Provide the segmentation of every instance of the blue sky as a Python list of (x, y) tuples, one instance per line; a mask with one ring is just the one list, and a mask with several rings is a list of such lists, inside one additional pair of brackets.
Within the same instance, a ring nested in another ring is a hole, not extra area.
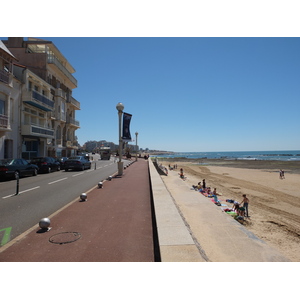
[[(9, 36), (43, 36), (54, 43), (77, 71), (73, 74), (78, 81), (78, 86), (72, 94), (82, 105), (76, 116), (81, 128), (76, 132), (80, 145), (89, 140), (105, 140), (118, 143), (118, 120), (116, 104), (121, 101), (125, 107), (124, 111), (133, 115), (130, 128), (132, 137), (138, 132), (138, 143), (140, 147), (160, 150), (181, 151), (240, 151), (263, 150), (300, 150), (299, 130), (300, 90), (300, 42), (297, 10), (292, 9), (292, 5), (283, 7), (276, 3), (271, 6), (264, 2), (255, 1), (250, 5), (236, 7), (236, 1), (229, 1), (225, 7), (221, 0), (211, 4), (196, 6), (200, 2), (187, 0), (184, 7), (175, 1), (171, 8), (166, 1), (159, 2), (159, 10), (149, 5), (136, 8), (137, 1), (129, 1), (139, 12), (119, 1), (114, 4), (100, 4), (96, 10), (80, 7), (73, 11), (68, 26), (53, 26), (52, 22), (36, 26), (44, 15), (36, 14), (37, 19), (28, 19), (26, 26), (19, 27)], [(49, 7), (49, 14), (56, 12), (55, 7)], [(61, 10), (68, 9), (67, 4), (62, 4)], [(21, 18), (23, 14), (22, 8), (19, 13)]]
[(77, 132), (78, 139), (81, 144), (89, 140), (103, 140), (118, 142), (118, 121), (116, 104), (121, 101), (125, 107), (124, 111), (133, 115), (130, 128), (132, 137), (138, 131), (138, 145), (143, 148), (177, 151), (221, 151), (266, 150), (300, 150), (299, 132), (300, 90), (300, 38), (126, 38), (74, 37), (64, 38), (46, 37), (53, 42), (75, 68), (78, 87), (73, 91), (73, 95), (81, 104), (81, 108), (76, 117), (80, 122), (81, 127)]

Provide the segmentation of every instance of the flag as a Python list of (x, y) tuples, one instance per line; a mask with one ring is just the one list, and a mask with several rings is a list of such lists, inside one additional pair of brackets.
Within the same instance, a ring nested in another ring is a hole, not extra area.
[(125, 141), (131, 141), (130, 127), (130, 123), (132, 115), (127, 113), (124, 113), (123, 116), (123, 128), (122, 139)]

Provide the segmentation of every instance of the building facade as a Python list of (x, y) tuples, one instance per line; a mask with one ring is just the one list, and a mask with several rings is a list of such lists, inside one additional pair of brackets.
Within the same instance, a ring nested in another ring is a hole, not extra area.
[(13, 64), (13, 73), (17, 81), (21, 82), (21, 95), (19, 107), (20, 109), (19, 118), (20, 128), (19, 132), (20, 136), (21, 152), (18, 156), (28, 159), (37, 156), (49, 156), (56, 157), (69, 156), (77, 154), (78, 146), (76, 138), (75, 131), (81, 127), (75, 116), (76, 111), (80, 109), (80, 103), (72, 95), (72, 90), (77, 87), (77, 80), (72, 75), (75, 71), (68, 61), (51, 41), (43, 40), (29, 37), (26, 41), (22, 38), (14, 37), (3, 42), (11, 54), (19, 61)]
[(18, 112), (19, 104), (19, 100), (21, 96), (21, 83), (15, 79), (12, 72), (13, 70), (13, 63), (16, 62), (16, 58), (0, 40), (0, 159), (6, 158), (17, 157), (20, 146), (18, 138), (19, 134), (18, 119), (19, 114)]

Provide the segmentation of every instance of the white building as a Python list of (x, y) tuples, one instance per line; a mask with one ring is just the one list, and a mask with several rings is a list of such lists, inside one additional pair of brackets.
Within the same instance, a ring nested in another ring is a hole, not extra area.
[(0, 40), (0, 159), (7, 158), (17, 157), (19, 155), (18, 150), (20, 150), (21, 145), (18, 136), (19, 136), (18, 117), (19, 106), (21, 94), (21, 83), (13, 77), (12, 71), (13, 69), (13, 62), (17, 61), (14, 56)]
[(78, 148), (75, 132), (80, 126), (75, 117), (76, 110), (80, 110), (80, 103), (72, 97), (72, 90), (77, 87), (77, 81), (72, 75), (75, 71), (68, 61), (51, 41), (44, 40), (33, 38), (29, 38), (25, 41), (23, 38), (13, 37), (1, 43), (8, 51), (8, 57), (12, 63), (14, 57), (18, 59), (18, 64), (14, 64), (13, 69), (15, 75), (21, 84), (21, 99), (19, 105), (19, 109), (18, 120), (20, 125), (19, 131), (19, 142), (21, 145), (21, 149), (18, 155), (27, 158), (35, 156), (51, 156), (55, 157), (75, 155)]

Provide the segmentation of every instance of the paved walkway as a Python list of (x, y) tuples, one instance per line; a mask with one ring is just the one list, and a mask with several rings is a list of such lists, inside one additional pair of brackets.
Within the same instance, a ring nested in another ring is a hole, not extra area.
[(129, 166), (124, 172), (122, 178), (114, 178), (110, 181), (105, 181), (102, 190), (97, 187), (87, 192), (87, 201), (80, 202), (80, 195), (69, 205), (52, 216), (40, 216), (50, 218), (52, 230), (38, 234), (39, 226), (33, 228), (21, 236), (0, 249), (0, 261), (5, 262), (151, 262), (155, 261), (153, 238), (151, 207), (151, 197), (149, 180), (148, 163), (143, 158)]

